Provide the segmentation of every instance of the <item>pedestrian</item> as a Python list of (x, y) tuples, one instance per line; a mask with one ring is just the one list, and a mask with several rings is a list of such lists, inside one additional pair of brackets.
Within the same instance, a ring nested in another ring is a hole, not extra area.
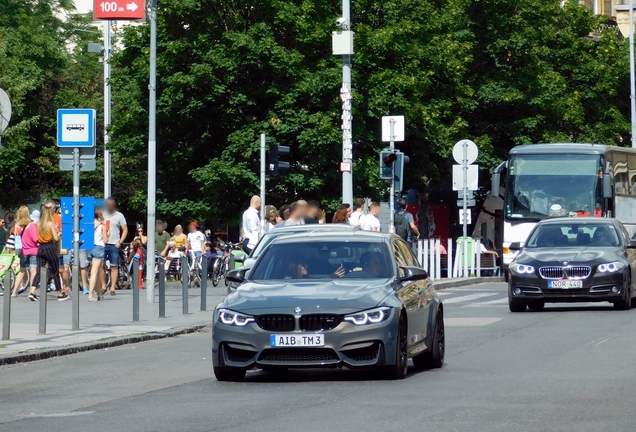
[[(37, 287), (34, 283), (35, 277), (37, 270), (37, 258), (38, 246), (37, 223), (40, 219), (40, 210), (33, 210), (30, 215), (30, 222), (22, 233), (22, 250), (21, 267), (24, 269), (28, 268), (30, 279), (29, 299), (32, 301), (36, 301), (40, 298), (36, 293)], [(46, 286), (44, 291), (46, 293)]]
[[(58, 266), (59, 270), (58, 272), (61, 279), (64, 291), (67, 295), (70, 291), (70, 266), (71, 256), (68, 250), (64, 250), (58, 247), (58, 259), (59, 263)], [(53, 200), (48, 199), (43, 206), (52, 210), (52, 222), (54, 223), (61, 238), (62, 232), (62, 227), (60, 209), (58, 204)]]
[(284, 226), (295, 226), (303, 224), (303, 216), (305, 213), (305, 209), (302, 204), (294, 203), (290, 208), (289, 217), (285, 220)]
[(9, 236), (9, 231), (7, 230), (6, 223), (4, 219), (0, 219), (0, 252), (4, 250)]
[(339, 208), (335, 213), (332, 222), (335, 224), (349, 224), (349, 219), (347, 215), (347, 209), (345, 208)]
[(361, 198), (354, 199), (354, 205), (355, 209), (349, 218), (349, 223), (353, 226), (359, 226), (361, 219), (364, 215), (363, 211), (365, 202), (365, 200)]
[(137, 233), (133, 240), (138, 239), (142, 245), (142, 247), (145, 247), (147, 243), (147, 236), (144, 235), (143, 227), (139, 223), (137, 226)]
[(205, 236), (202, 232), (198, 230), (198, 226), (197, 222), (191, 222), (188, 227), (189, 228), (188, 241), (188, 249), (195, 260), (200, 263), (201, 258), (204, 248), (205, 240)]
[(312, 200), (307, 203), (307, 210), (306, 215), (304, 219), (305, 224), (319, 224), (319, 220), (320, 204), (316, 201)]
[(242, 221), (243, 237), (243, 241), (242, 245), (243, 251), (249, 255), (259, 240), (260, 228), (260, 219), (259, 212), (261, 205), (261, 200), (259, 196), (255, 195), (251, 198), (249, 207), (243, 214)]
[(419, 230), (414, 222), (414, 219), (412, 214), (406, 211), (407, 203), (405, 199), (401, 199), (398, 203), (399, 209), (394, 212), (394, 221), (395, 233), (404, 239), (412, 246), (414, 242), (418, 240), (420, 236)]
[(89, 261), (92, 260), (92, 254), (89, 258), (89, 251), (85, 249), (80, 249), (79, 252), (78, 258), (80, 273), (80, 279), (82, 292), (85, 296), (89, 294), (89, 288), (88, 271)]
[(325, 224), (327, 219), (326, 211), (324, 209), (320, 209), (318, 218), (319, 220), (319, 224)]
[(166, 256), (168, 248), (167, 244), (170, 238), (169, 233), (165, 231), (166, 227), (166, 223), (158, 219), (156, 222), (155, 245), (157, 253), (164, 258)]
[[(14, 249), (15, 253), (19, 255), (21, 270), (16, 277), (14, 283), (12, 293), (12, 297), (16, 297), (27, 289), (27, 286), (29, 281), (28, 277), (29, 261), (27, 257), (25, 260), (23, 238), (24, 231), (31, 222), (28, 207), (22, 205), (16, 213), (16, 221), (13, 227), (10, 231), (10, 235), (14, 237)], [(20, 288), (25, 281), (24, 288)], [(15, 238), (19, 236), (19, 240)], [(19, 247), (15, 247), (17, 243)]]
[(265, 208), (265, 232), (267, 232), (273, 228), (278, 222), (278, 212), (275, 206), (267, 205)]
[(104, 259), (110, 261), (111, 283), (110, 293), (112, 296), (116, 295), (116, 290), (119, 273), (119, 266), (118, 268), (121, 247), (128, 234), (128, 228), (124, 215), (117, 210), (117, 203), (114, 198), (110, 197), (106, 201), (106, 206), (104, 216), (107, 230), (109, 231), (109, 236), (105, 246), (105, 252)]
[[(180, 271), (180, 260), (183, 256), (183, 252), (178, 249), (174, 240), (169, 240), (167, 244), (168, 249), (166, 253), (166, 257), (165, 266), (166, 276), (176, 276)], [(171, 274), (170, 267), (172, 266), (174, 273)]]
[(181, 251), (185, 251), (186, 246), (187, 242), (187, 236), (183, 233), (183, 229), (181, 225), (179, 224), (175, 226), (172, 238), (175, 242), (177, 249)]
[[(105, 242), (109, 237), (109, 232), (106, 226), (104, 217), (100, 208), (95, 208), (94, 215), (94, 247), (92, 251), (91, 274), (89, 284), (88, 302), (92, 302), (97, 301), (102, 299), (104, 294), (107, 290), (103, 263), (105, 254)], [(97, 296), (94, 295), (96, 290), (98, 290)]]
[(368, 214), (361, 218), (361, 226), (362, 230), (369, 231), (374, 231), (379, 232), (381, 229), (381, 224), (378, 218), (381, 212), (381, 206), (376, 202), (370, 203)]
[(276, 224), (279, 226), (283, 226), (282, 222), (285, 222), (288, 216), (289, 216), (289, 212), (290, 206), (285, 204), (280, 207), (278, 211), (280, 221)]
[(39, 245), (37, 255), (37, 271), (32, 286), (39, 286), (41, 269), (47, 266), (52, 274), (58, 301), (65, 301), (70, 297), (62, 289), (62, 285), (60, 279), (54, 276), (59, 273), (58, 243), (61, 238), (56, 225), (53, 221), (54, 209), (46, 206), (42, 208), (40, 220), (37, 223), (37, 233)]

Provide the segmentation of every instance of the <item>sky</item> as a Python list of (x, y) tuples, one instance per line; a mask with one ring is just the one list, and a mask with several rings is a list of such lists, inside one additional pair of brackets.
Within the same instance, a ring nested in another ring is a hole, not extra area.
[(75, 6), (77, 10), (78, 13), (85, 13), (89, 12), (93, 10), (93, 0), (74, 0)]

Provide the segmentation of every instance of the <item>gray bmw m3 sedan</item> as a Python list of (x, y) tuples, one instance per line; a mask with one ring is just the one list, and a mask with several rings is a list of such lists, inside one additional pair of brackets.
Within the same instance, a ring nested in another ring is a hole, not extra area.
[(352, 232), (312, 232), (282, 236), (273, 241), (251, 267), (231, 271), (227, 278), (242, 285), (215, 308), (213, 319), (213, 366), (216, 379), (224, 381), (241, 381), (249, 369), (324, 368), (376, 369), (392, 380), (406, 377), (409, 358), (417, 369), (443, 367), (445, 348), (443, 306), (425, 270), (420, 267), (409, 245), (396, 235), (356, 231)]

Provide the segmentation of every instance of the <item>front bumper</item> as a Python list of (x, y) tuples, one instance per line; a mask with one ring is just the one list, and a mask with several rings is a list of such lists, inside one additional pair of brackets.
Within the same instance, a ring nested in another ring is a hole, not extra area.
[[(621, 299), (624, 293), (626, 276), (626, 271), (606, 274), (595, 274), (581, 281), (584, 287), (571, 289), (557, 289), (548, 287), (548, 280), (542, 278), (536, 275), (525, 275), (521, 276), (510, 273), (509, 284), (509, 295), (512, 300), (525, 301), (564, 302), (599, 302), (606, 301), (613, 302)], [(613, 288), (617, 292), (612, 292)]]
[[(381, 323), (359, 326), (343, 321), (333, 329), (319, 332), (301, 331), (281, 332), (264, 330), (255, 323), (251, 323), (244, 327), (229, 326), (216, 321), (216, 312), (212, 333), (213, 345), (212, 349), (213, 367), (227, 367), (247, 369), (256, 368), (329, 368), (346, 367), (351, 369), (364, 368), (374, 368), (379, 366), (395, 364), (397, 321), (397, 314), (393, 310), (390, 317)], [(272, 334), (294, 336), (310, 336), (317, 333), (324, 337), (324, 347), (271, 347), (270, 338)]]

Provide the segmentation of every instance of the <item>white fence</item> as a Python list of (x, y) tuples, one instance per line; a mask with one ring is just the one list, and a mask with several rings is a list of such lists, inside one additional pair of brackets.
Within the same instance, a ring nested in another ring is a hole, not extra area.
[[(430, 277), (434, 280), (444, 278), (457, 278), (475, 276), (482, 276), (482, 271), (486, 269), (495, 274), (499, 274), (496, 257), (492, 257), (492, 263), (487, 268), (482, 269), (482, 257), (478, 247), (472, 248), (468, 246), (469, 254), (463, 254), (464, 244), (461, 240), (456, 245), (456, 253), (453, 255), (453, 247), (455, 243), (452, 239), (448, 239), (443, 242), (439, 239), (422, 239), (418, 241), (416, 254), (421, 266), (428, 272)], [(442, 245), (443, 243), (446, 245), (445, 250)]]

